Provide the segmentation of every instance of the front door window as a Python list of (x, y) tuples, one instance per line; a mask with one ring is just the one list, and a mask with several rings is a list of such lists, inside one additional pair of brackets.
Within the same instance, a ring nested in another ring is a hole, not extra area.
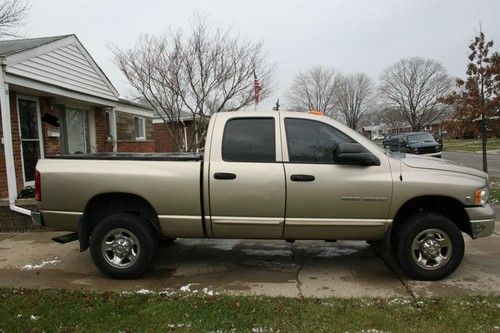
[(23, 99), (18, 99), (19, 123), (21, 139), (21, 143), (23, 166), (24, 179), (26, 184), (29, 185), (34, 182), (35, 169), (37, 161), (41, 156), (39, 121), (37, 103), (35, 100)]
[(66, 153), (71, 154), (78, 154), (87, 153), (89, 145), (88, 130), (88, 112), (83, 110), (73, 109), (66, 109), (65, 117), (66, 129)]

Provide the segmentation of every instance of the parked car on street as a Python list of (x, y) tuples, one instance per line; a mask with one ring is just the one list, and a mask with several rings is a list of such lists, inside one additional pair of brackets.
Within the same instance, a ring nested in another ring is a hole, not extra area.
[[(74, 232), (55, 239), (62, 242), (79, 239), (81, 252), (89, 248), (95, 265), (104, 273), (115, 278), (137, 278), (146, 272), (155, 257), (159, 239), (173, 240), (177, 237), (194, 238), (234, 238), (300, 240), (364, 240), (382, 243), (405, 272), (415, 279), (436, 280), (448, 276), (458, 267), (464, 255), (463, 231), (473, 239), (493, 234), (495, 215), (488, 202), (489, 175), (478, 170), (446, 161), (407, 154), (395, 154), (381, 148), (360, 134), (326, 116), (293, 112), (260, 112), (224, 112), (213, 115), (209, 123), (204, 154), (179, 153), (171, 154), (122, 154), (104, 153), (54, 156), (39, 160), (36, 169), (36, 195), (39, 211), (32, 214), (36, 224)], [(423, 134), (416, 134), (416, 138), (408, 137), (408, 143), (427, 141)]]
[(427, 132), (412, 132), (410, 133), (403, 133), (391, 136), (389, 140), (384, 141), (384, 146), (388, 148), (392, 151), (396, 151), (405, 153), (414, 154), (424, 155), (436, 157), (442, 157), (442, 144), (437, 142), (432, 134)]

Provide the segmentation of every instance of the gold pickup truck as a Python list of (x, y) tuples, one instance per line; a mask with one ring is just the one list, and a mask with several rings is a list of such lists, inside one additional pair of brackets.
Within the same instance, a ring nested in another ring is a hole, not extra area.
[(385, 151), (358, 133), (325, 116), (294, 112), (226, 112), (211, 116), (204, 154), (181, 153), (167, 154), (115, 154), (109, 153), (48, 157), (37, 163), (36, 190), (39, 212), (32, 214), (35, 223), (73, 232), (65, 240), (79, 240), (82, 252), (89, 247), (95, 265), (104, 273), (115, 278), (137, 278), (147, 271), (156, 254), (159, 241), (178, 238), (237, 238), (299, 240), (363, 240), (387, 244), (399, 265), (407, 274), (416, 279), (435, 280), (446, 277), (458, 267), (464, 255), (463, 232), (474, 238), (488, 236), (494, 231), (495, 213), (488, 204), (489, 182), (486, 173), (445, 160)]

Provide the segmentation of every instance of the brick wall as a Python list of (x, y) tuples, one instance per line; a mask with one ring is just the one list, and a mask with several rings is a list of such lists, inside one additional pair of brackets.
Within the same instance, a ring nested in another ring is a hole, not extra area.
[[(7, 180), (6, 169), (5, 154), (4, 147), (3, 143), (0, 142), (0, 198), (4, 198), (8, 197)], [(3, 131), (1, 115), (0, 116), (0, 138), (3, 138)]]
[(113, 152), (113, 143), (108, 141), (108, 137), (112, 135), (108, 131), (106, 115), (106, 111), (102, 108), (95, 107), (94, 112), (95, 123), (96, 139), (96, 152)]
[[(42, 132), (44, 151), (44, 155), (53, 155), (61, 153), (60, 141), (60, 137), (49, 137), (49, 131), (58, 132), (60, 133), (60, 128), (49, 124), (45, 122), (42, 122)], [(57, 106), (52, 104), (50, 100), (44, 97), (39, 98), (41, 117), (45, 114), (49, 114), (54, 116), (59, 117)]]
[(11, 91), (9, 92), (10, 102), (11, 116), (12, 138), (12, 143), (13, 147), (15, 168), (16, 176), (16, 185), (19, 192), (24, 186), (23, 169), (22, 165), (21, 150), (21, 142), (20, 138), (18, 117), (17, 108), (17, 96), (15, 92)]
[(137, 152), (141, 153), (146, 152), (155, 152), (155, 142), (152, 140), (144, 140), (142, 141), (118, 141), (117, 146), (118, 153), (119, 152)]
[[(157, 123), (153, 124), (153, 134), (155, 145), (155, 152), (172, 152), (181, 150), (175, 146), (175, 141), (164, 123), (161, 123)], [(188, 141), (192, 139), (193, 128), (193, 124), (191, 121), (185, 122), (187, 129), (187, 133)]]

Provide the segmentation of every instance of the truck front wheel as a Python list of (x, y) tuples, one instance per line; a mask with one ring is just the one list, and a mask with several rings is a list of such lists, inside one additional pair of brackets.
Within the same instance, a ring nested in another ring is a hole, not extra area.
[(464, 255), (464, 240), (461, 232), (457, 225), (445, 216), (434, 213), (421, 213), (408, 217), (396, 231), (395, 248), (395, 256), (396, 260), (402, 269), (411, 277), (420, 280), (440, 280), (452, 274), (459, 267)]
[(111, 277), (121, 279), (130, 279), (137, 278), (144, 274), (149, 268), (157, 252), (158, 242), (157, 238), (148, 222), (139, 215), (128, 213), (121, 213), (109, 216), (102, 220), (94, 229), (91, 235), (90, 242), (90, 250), (93, 261), (97, 268), (103, 273)]

